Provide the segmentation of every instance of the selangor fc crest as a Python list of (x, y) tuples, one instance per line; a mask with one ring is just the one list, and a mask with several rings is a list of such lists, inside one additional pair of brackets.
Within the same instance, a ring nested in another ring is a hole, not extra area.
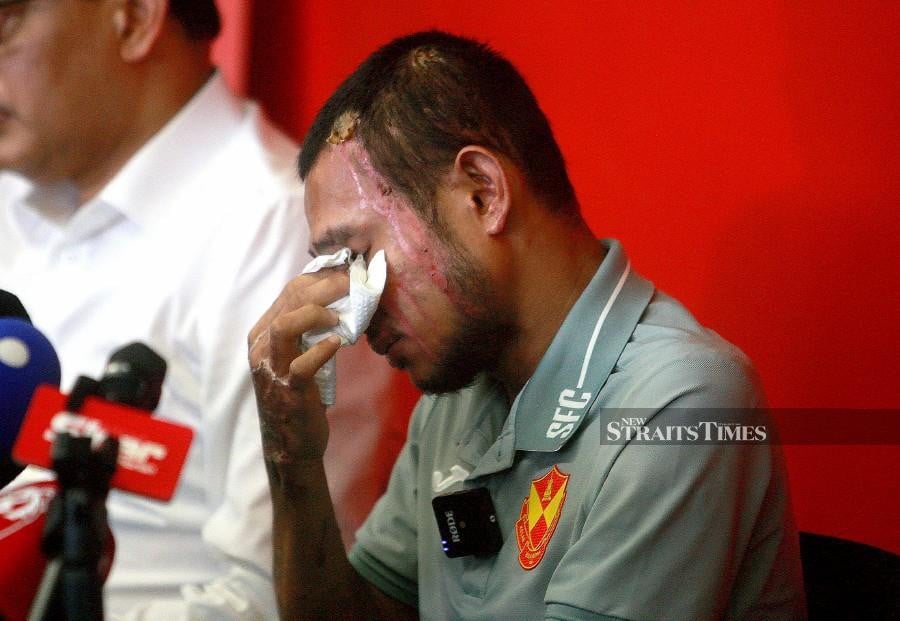
[(532, 481), (528, 497), (524, 500), (519, 520), (516, 523), (516, 535), (519, 551), (519, 563), (526, 570), (530, 570), (537, 566), (544, 556), (548, 544), (556, 528), (566, 494), (567, 483), (570, 475), (564, 474), (555, 464), (552, 469), (542, 477)]

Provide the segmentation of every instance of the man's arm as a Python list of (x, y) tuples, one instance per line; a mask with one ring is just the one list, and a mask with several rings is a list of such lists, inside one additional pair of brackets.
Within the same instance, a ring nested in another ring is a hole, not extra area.
[(291, 281), (249, 334), (249, 356), (257, 402), (264, 453), (274, 511), (274, 574), (279, 610), (283, 619), (347, 617), (352, 618), (416, 618), (413, 609), (385, 595), (357, 574), (346, 558), (328, 489), (322, 461), (328, 438), (328, 424), (314, 379), (315, 372), (338, 351), (340, 343), (336, 337), (324, 340), (300, 355), (297, 349), (301, 334), (309, 330), (331, 327), (337, 324), (337, 315), (324, 307), (346, 293), (349, 283), (346, 272), (328, 271), (301, 276)]
[[(418, 618), (414, 610), (388, 596), (361, 578), (346, 560), (333, 512), (319, 509), (332, 506), (327, 489), (319, 484), (305, 489), (301, 500), (291, 486), (285, 486), (277, 491), (273, 482), (274, 522), (274, 562), (275, 584), (281, 619), (322, 618), (358, 618), (389, 619)], [(308, 466), (309, 471), (302, 476), (314, 481), (323, 479), (324, 470), (312, 461)], [(348, 601), (345, 593), (352, 593), (355, 601)], [(310, 532), (311, 525), (318, 525), (319, 530)], [(305, 568), (302, 574), (294, 569), (299, 566)], [(278, 479), (278, 475), (273, 473), (273, 481)], [(341, 586), (335, 591), (335, 581)]]

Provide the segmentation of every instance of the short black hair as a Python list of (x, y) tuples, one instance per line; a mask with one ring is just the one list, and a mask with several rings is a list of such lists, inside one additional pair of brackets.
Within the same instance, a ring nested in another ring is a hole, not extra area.
[(357, 138), (369, 156), (372, 166), (395, 188), (407, 196), (424, 220), (433, 225), (441, 224), (432, 198), (460, 149), (473, 143), (505, 155), (521, 170), (531, 191), (550, 209), (566, 215), (578, 214), (577, 201), (560, 151), (548, 121), (523, 77), (506, 59), (483, 43), (439, 31), (426, 31), (395, 39), (374, 52), (340, 85), (318, 113), (304, 141), (299, 160), (300, 177), (305, 180), (327, 142), (336, 144), (351, 137)]
[(221, 18), (214, 0), (170, 0), (169, 7), (170, 15), (180, 23), (189, 39), (197, 41), (208, 41), (216, 38), (221, 30)]

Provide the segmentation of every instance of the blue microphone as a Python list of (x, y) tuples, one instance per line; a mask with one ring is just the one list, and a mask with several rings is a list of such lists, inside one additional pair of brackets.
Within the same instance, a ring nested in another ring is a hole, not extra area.
[(13, 461), (10, 455), (35, 389), (43, 383), (59, 386), (61, 373), (59, 360), (53, 347), (45, 336), (27, 321), (6, 317), (0, 317), (0, 487), (4, 486), (17, 476), (24, 468)]

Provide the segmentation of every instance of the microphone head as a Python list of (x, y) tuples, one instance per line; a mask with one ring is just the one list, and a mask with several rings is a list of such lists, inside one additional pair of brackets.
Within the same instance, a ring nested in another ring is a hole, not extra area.
[(107, 400), (150, 411), (154, 410), (159, 402), (167, 366), (165, 360), (143, 343), (135, 342), (116, 350), (110, 357), (100, 383), (100, 394)]
[(29, 323), (21, 319), (0, 318), (0, 486), (4, 486), (22, 470), (11, 460), (10, 454), (35, 389), (42, 384), (60, 385), (60, 365), (58, 357), (48, 339)]
[(8, 317), (20, 319), (30, 323), (30, 318), (24, 307), (18, 297), (8, 291), (0, 289), (0, 317)]

